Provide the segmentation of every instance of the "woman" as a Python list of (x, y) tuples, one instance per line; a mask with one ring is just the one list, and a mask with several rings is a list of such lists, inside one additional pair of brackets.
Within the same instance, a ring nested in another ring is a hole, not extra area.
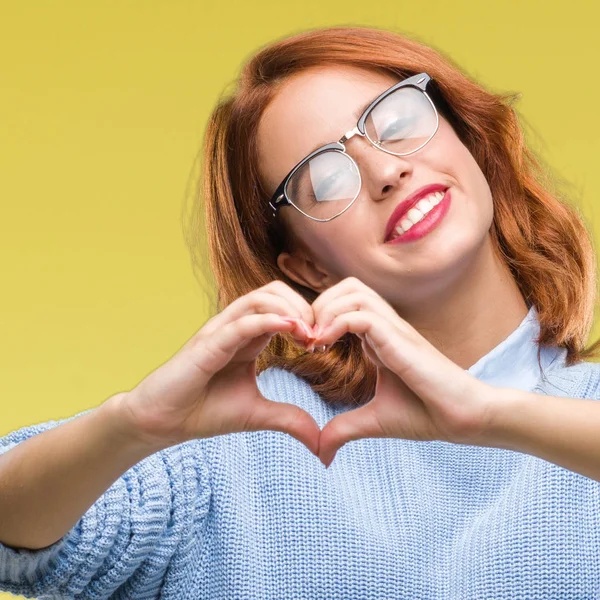
[[(599, 345), (583, 348), (593, 320), (596, 269), (590, 236), (578, 213), (559, 198), (525, 144), (509, 97), (489, 93), (431, 48), (386, 30), (339, 27), (308, 32), (271, 44), (246, 63), (235, 95), (217, 105), (206, 132), (203, 189), (210, 261), (219, 291), (218, 313), (171, 359), (133, 388), (74, 418), (22, 428), (0, 440), (0, 589), (26, 595), (55, 594), (74, 597), (223, 598), (593, 598), (600, 593), (600, 476), (598, 435), (600, 369), (591, 361)], [(193, 253), (202, 230), (196, 209), (187, 236)]]

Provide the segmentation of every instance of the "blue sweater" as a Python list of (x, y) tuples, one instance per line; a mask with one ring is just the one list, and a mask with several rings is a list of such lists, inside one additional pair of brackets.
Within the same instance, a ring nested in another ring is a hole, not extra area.
[[(486, 599), (600, 599), (600, 483), (528, 454), (503, 449), (398, 439), (364, 439), (342, 446), (328, 471), (300, 442), (281, 432), (264, 431), (231, 434), (182, 443), (147, 457), (123, 474), (95, 503), (63, 538), (45, 549), (32, 551), (0, 545), (0, 590), (31, 597), (60, 598), (267, 599), (379, 600)], [(565, 369), (563, 348), (543, 348), (541, 375), (536, 359), (537, 314), (534, 307), (514, 332), (467, 371), (493, 385), (512, 387), (551, 395), (599, 400), (600, 365), (588, 361)], [(271, 399), (295, 403), (312, 413), (321, 427), (339, 410), (326, 405), (304, 380), (275, 367), (257, 377), (262, 394)], [(0, 450), (6, 451), (24, 439), (62, 423), (67, 419), (22, 428), (0, 439)]]

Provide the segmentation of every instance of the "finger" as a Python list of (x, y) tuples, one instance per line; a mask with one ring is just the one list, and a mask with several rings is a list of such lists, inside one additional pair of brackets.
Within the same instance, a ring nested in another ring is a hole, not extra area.
[(331, 463), (337, 452), (344, 444), (357, 439), (375, 437), (387, 437), (383, 431), (373, 409), (373, 404), (369, 403), (335, 416), (329, 421), (321, 431), (320, 439), (319, 458), (327, 466)]
[(362, 281), (355, 277), (347, 277), (340, 282), (329, 288), (319, 295), (312, 304), (312, 307), (315, 317), (322, 313), (324, 307), (328, 306), (331, 302), (337, 298), (346, 296), (356, 292), (362, 292), (366, 295), (380, 297), (376, 292), (364, 284)]
[[(288, 320), (293, 320), (295, 327), (290, 332), (295, 339), (303, 343), (307, 340), (314, 339), (314, 335), (311, 327), (306, 323), (300, 308), (295, 307), (298, 303), (294, 297), (297, 294), (282, 282), (278, 282), (282, 285), (272, 286), (271, 289), (278, 289), (284, 293), (281, 296), (279, 292), (271, 293), (268, 286), (261, 288), (254, 293), (247, 295), (245, 304), (240, 305), (239, 311), (245, 310), (249, 313), (253, 313), (272, 312), (280, 315)], [(313, 321), (312, 310), (309, 304), (303, 300), (304, 303), (311, 313), (310, 320)], [(287, 292), (293, 291), (291, 295)]]
[(223, 313), (225, 322), (215, 325), (215, 328), (222, 326), (229, 322), (234, 321), (247, 314), (264, 313), (274, 313), (286, 317), (291, 317), (302, 318), (302, 312), (287, 298), (281, 295), (271, 293), (263, 287), (237, 299), (224, 309)]
[(279, 431), (290, 435), (302, 443), (315, 455), (319, 456), (319, 443), (321, 431), (317, 423), (309, 413), (296, 405), (269, 400), (263, 397), (253, 412), (247, 427), (250, 431), (267, 430)]
[(399, 318), (396, 312), (381, 296), (365, 293), (362, 291), (353, 292), (334, 298), (320, 309), (315, 308), (315, 318), (317, 323), (320, 328), (326, 328), (338, 316), (344, 313), (362, 310), (368, 310), (373, 313), (388, 319), (393, 322)]
[[(292, 329), (286, 332), (292, 335), (293, 339), (301, 344), (307, 350), (312, 352), (316, 337), (312, 331), (308, 327), (303, 320), (298, 318), (282, 317), (282, 319), (291, 325)], [(244, 352), (244, 358), (249, 360), (250, 355), (255, 359), (265, 349), (273, 336), (272, 332), (248, 342), (247, 349), (249, 353)]]
[(265, 291), (272, 294), (280, 296), (288, 301), (290, 305), (295, 308), (299, 317), (311, 328), (315, 325), (314, 312), (312, 306), (303, 296), (284, 282), (280, 280), (274, 280), (262, 288)]
[(418, 356), (423, 353), (423, 348), (417, 349), (415, 344), (414, 337), (410, 332), (399, 331), (389, 320), (369, 310), (358, 310), (360, 311), (347, 312), (335, 317), (331, 324), (319, 333), (316, 345), (331, 345), (346, 333), (352, 333), (358, 335), (369, 345), (383, 364), (397, 374), (402, 375), (401, 371), (410, 367)]
[(295, 325), (276, 314), (254, 314), (246, 315), (233, 322), (226, 324), (216, 335), (204, 339), (193, 345), (188, 345), (182, 355), (190, 361), (197, 369), (200, 378), (195, 380), (194, 384), (204, 387), (213, 376), (217, 372), (233, 361), (236, 354), (249, 342), (268, 333), (274, 334), (280, 331), (290, 331)]
[(385, 368), (383, 364), (379, 359), (377, 355), (366, 340), (365, 341), (364, 335), (360, 334), (362, 339), (361, 344), (363, 351), (372, 363), (381, 368)]
[(247, 343), (242, 345), (236, 356), (241, 362), (249, 361), (249, 362), (257, 358), (265, 349), (274, 335), (274, 332), (269, 332), (258, 337), (248, 341)]
[(294, 328), (291, 333), (296, 339), (301, 341), (306, 346), (312, 343), (316, 340), (316, 336), (312, 329), (305, 323), (303, 319), (297, 318), (285, 318), (285, 320), (289, 322), (294, 324)]
[(292, 316), (298, 318), (302, 318), (302, 313), (286, 298), (276, 294), (270, 293), (262, 287), (252, 293), (239, 297), (218, 314), (214, 316), (197, 332), (188, 341), (184, 346), (193, 345), (202, 339), (211, 338), (228, 324), (237, 321), (244, 315), (273, 313), (286, 317)]

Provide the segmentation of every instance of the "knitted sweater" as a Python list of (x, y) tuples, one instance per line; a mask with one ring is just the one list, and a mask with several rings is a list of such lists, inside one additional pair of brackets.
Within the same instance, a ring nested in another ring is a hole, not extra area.
[[(100, 497), (62, 539), (42, 550), (15, 549), (0, 544), (0, 590), (38, 598), (288, 599), (359, 600), (505, 599), (600, 599), (600, 483), (533, 456), (510, 450), (448, 443), (376, 438), (352, 441), (341, 448), (328, 471), (299, 441), (281, 432), (263, 431), (230, 434), (187, 442), (156, 453), (130, 468)], [(542, 348), (542, 374), (537, 362), (538, 315), (533, 307), (515, 331), (467, 371), (493, 385), (513, 387), (546, 395), (600, 399), (600, 365), (588, 361), (564, 368), (565, 349)], [(274, 367), (258, 375), (258, 386), (268, 399), (295, 403), (311, 413), (321, 427), (340, 410), (326, 405), (302, 378)], [(6, 451), (23, 440), (68, 419), (25, 427), (0, 438), (0, 449)]]

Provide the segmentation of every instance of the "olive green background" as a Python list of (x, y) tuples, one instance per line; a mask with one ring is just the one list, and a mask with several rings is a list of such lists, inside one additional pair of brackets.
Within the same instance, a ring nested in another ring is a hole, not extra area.
[[(304, 2), (184, 0), (0, 1), (0, 244), (2, 293), (0, 297), (0, 397), (2, 401), (0, 435), (29, 424), (65, 417), (99, 404), (117, 392), (131, 389), (150, 372), (170, 358), (210, 315), (206, 299), (194, 277), (179, 223), (187, 186), (209, 113), (224, 88), (233, 82), (242, 63), (261, 46), (277, 38), (315, 27), (335, 25), (369, 25), (399, 30), (437, 48), (493, 91), (521, 91), (520, 110), (529, 141), (572, 186), (573, 198), (598, 237), (598, 192), (593, 178), (598, 175), (599, 139), (597, 59), (600, 55), (597, 4), (591, 0), (570, 2), (386, 1), (369, 2), (308, 0)], [(591, 338), (600, 334), (596, 325)]]

